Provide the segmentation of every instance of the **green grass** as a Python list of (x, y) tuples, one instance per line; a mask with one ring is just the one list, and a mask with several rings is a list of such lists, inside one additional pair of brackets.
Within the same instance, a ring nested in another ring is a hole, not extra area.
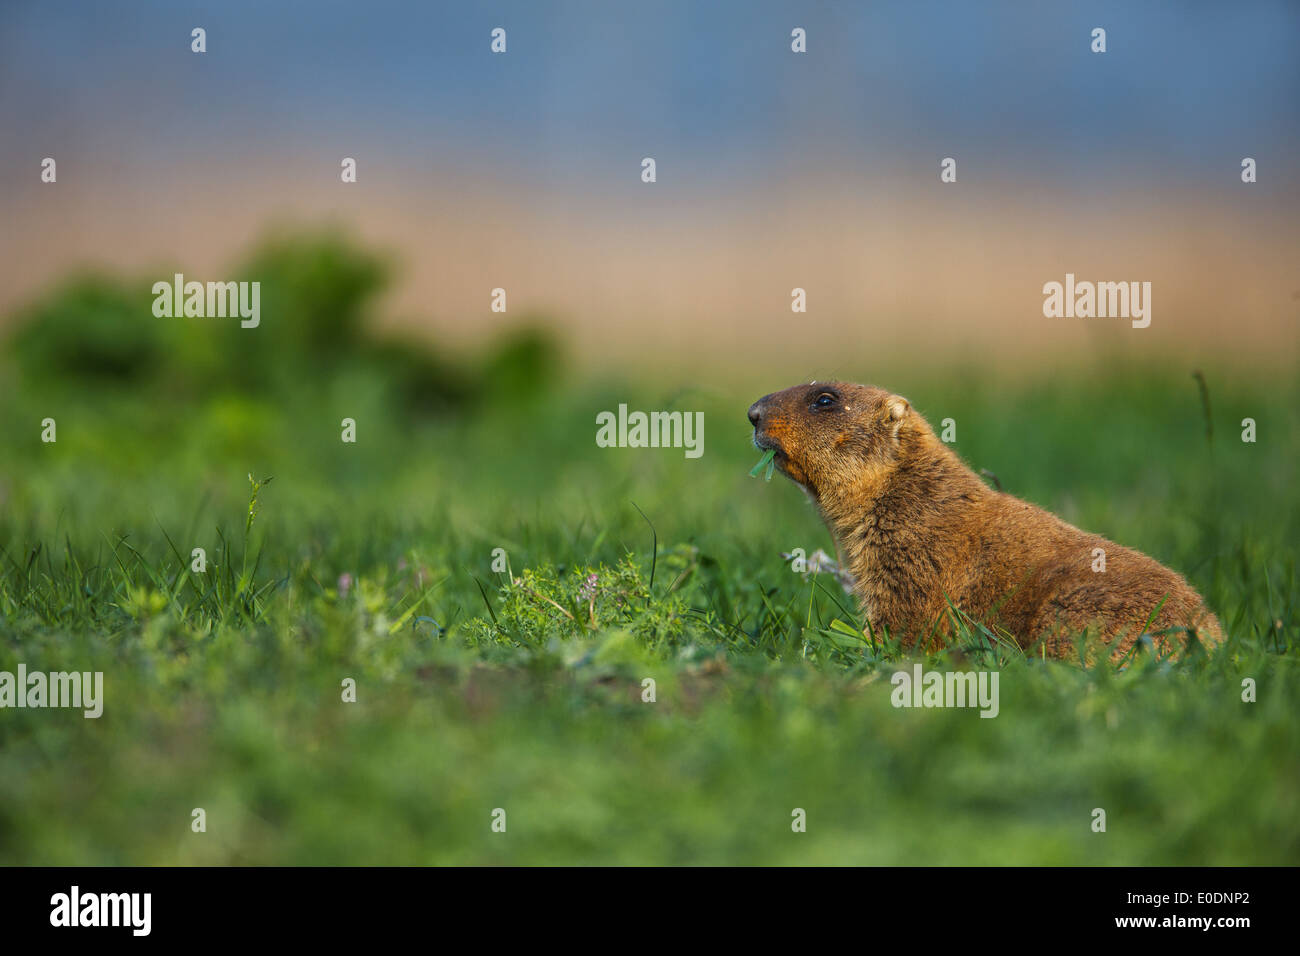
[[(1231, 635), (1225, 647), (1173, 664), (1142, 653), (1122, 670), (1030, 660), (965, 628), (959, 645), (926, 666), (1000, 668), (1000, 714), (892, 708), (890, 674), (912, 662), (887, 640), (864, 640), (857, 608), (830, 577), (794, 574), (781, 553), (831, 546), (814, 511), (788, 481), (752, 482), (747, 405), (789, 377), (757, 372), (693, 389), (685, 382), (534, 377), (505, 395), (472, 386), (433, 410), (407, 401), (380, 366), (341, 359), (324, 374), (289, 368), (290, 385), (245, 387), (12, 373), (0, 378), (0, 669), (104, 671), (106, 704), (98, 721), (69, 710), (0, 710), (0, 864), (659, 863), (1296, 864), (1300, 859), (1300, 741), (1296, 560), (1300, 398), (1295, 382), (1211, 370), (1212, 441), (1190, 370), (1098, 366), (1068, 380), (1003, 382), (984, 375), (878, 371), (872, 378), (907, 395), (932, 422), (955, 417), (960, 454), (1015, 493), (1178, 568), (1206, 595)], [(705, 412), (705, 454), (595, 447), (595, 414), (618, 406)], [(1239, 441), (1241, 418), (1257, 419), (1259, 441)], [(342, 418), (357, 419), (357, 444), (339, 441)], [(58, 442), (39, 442), (44, 417), (57, 419)], [(189, 570), (194, 547), (207, 549), (207, 572)], [(207, 811), (207, 833), (190, 832), (194, 807)], [(493, 809), (506, 809), (507, 833), (491, 832)], [(807, 833), (791, 832), (793, 809), (807, 811)], [(1242, 702), (1242, 679), (1257, 681), (1257, 702)], [(1091, 832), (1096, 807), (1107, 811), (1107, 833)], [(356, 680), (357, 703), (341, 700), (344, 678)], [(644, 679), (656, 681), (656, 702), (642, 701)]]

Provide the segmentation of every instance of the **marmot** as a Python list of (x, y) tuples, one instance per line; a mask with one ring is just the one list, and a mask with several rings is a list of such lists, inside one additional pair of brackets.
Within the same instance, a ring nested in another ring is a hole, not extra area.
[(830, 531), (872, 629), (885, 628), (906, 647), (935, 648), (951, 631), (949, 603), (972, 618), (1012, 637), (1027, 654), (1069, 658), (1084, 631), (1111, 647), (1112, 659), (1120, 659), (1133, 645), (1154, 613), (1148, 632), (1164, 650), (1185, 644), (1186, 629), (1194, 629), (1199, 641), (1212, 645), (1223, 639), (1219, 622), (1184, 578), (1145, 555), (1076, 528), (1043, 510), (988, 486), (945, 445), (905, 398), (875, 387), (840, 383), (811, 383), (763, 396), (748, 409), (757, 448), (774, 451), (776, 467), (810, 494)]

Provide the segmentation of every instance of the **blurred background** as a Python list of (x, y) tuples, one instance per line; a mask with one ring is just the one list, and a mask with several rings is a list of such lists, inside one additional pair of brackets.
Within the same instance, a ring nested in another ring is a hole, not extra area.
[[(91, 265), (143, 277), (234, 278), (251, 245), (273, 228), (332, 225), (393, 264), (373, 319), (439, 343), (477, 342), (531, 317), (562, 338), (579, 361), (653, 360), (661, 370), (759, 361), (800, 378), (808, 370), (882, 379), (884, 361), (948, 362), (978, 348), (981, 361), (1075, 366), (1112, 345), (1149, 358), (1176, 353), (1274, 362), (1294, 358), (1300, 297), (1300, 60), (1294, 53), (1300, 10), (1294, 3), (750, 3), (744, 4), (558, 2), (398, 4), (380, 0), (362, 5), (306, 3), (5, 4), (0, 16), (0, 219), (0, 312), (7, 313), (74, 269)], [(1082, 279), (1151, 281), (1155, 319), (1140, 333), (1117, 321), (1043, 318), (1041, 286), (1069, 272)], [(808, 317), (790, 315), (791, 288), (807, 289)], [(941, 158), (957, 159), (958, 183), (939, 183)], [(58, 184), (40, 183), (40, 160), (58, 160)], [(341, 158), (357, 159), (358, 183), (340, 183)], [(490, 30), (507, 29), (508, 53), (490, 53)], [(792, 27), (807, 29), (808, 53), (790, 52)], [(190, 52), (192, 27), (207, 29), (207, 53)], [(1241, 183), (1240, 161), (1257, 159), (1258, 183)], [(640, 161), (656, 158), (658, 183), (642, 184)], [(508, 290), (508, 313), (489, 310), (494, 287)], [(1090, 52), (1092, 28), (1107, 30), (1107, 53)]]

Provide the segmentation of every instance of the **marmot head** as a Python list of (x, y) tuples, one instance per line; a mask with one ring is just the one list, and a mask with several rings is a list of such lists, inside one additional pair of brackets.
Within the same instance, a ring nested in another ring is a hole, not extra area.
[(826, 490), (853, 487), (864, 479), (890, 470), (904, 451), (908, 434), (929, 429), (904, 398), (879, 388), (854, 384), (813, 382), (763, 396), (748, 409), (748, 417), (754, 428), (753, 442), (760, 450), (774, 449), (777, 468), (820, 500)]

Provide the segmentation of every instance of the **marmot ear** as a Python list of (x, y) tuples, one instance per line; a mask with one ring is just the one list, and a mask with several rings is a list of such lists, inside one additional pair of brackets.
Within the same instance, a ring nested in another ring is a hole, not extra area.
[(909, 402), (901, 396), (892, 395), (885, 401), (885, 415), (887, 424), (892, 424), (892, 435), (896, 438), (910, 407)]

